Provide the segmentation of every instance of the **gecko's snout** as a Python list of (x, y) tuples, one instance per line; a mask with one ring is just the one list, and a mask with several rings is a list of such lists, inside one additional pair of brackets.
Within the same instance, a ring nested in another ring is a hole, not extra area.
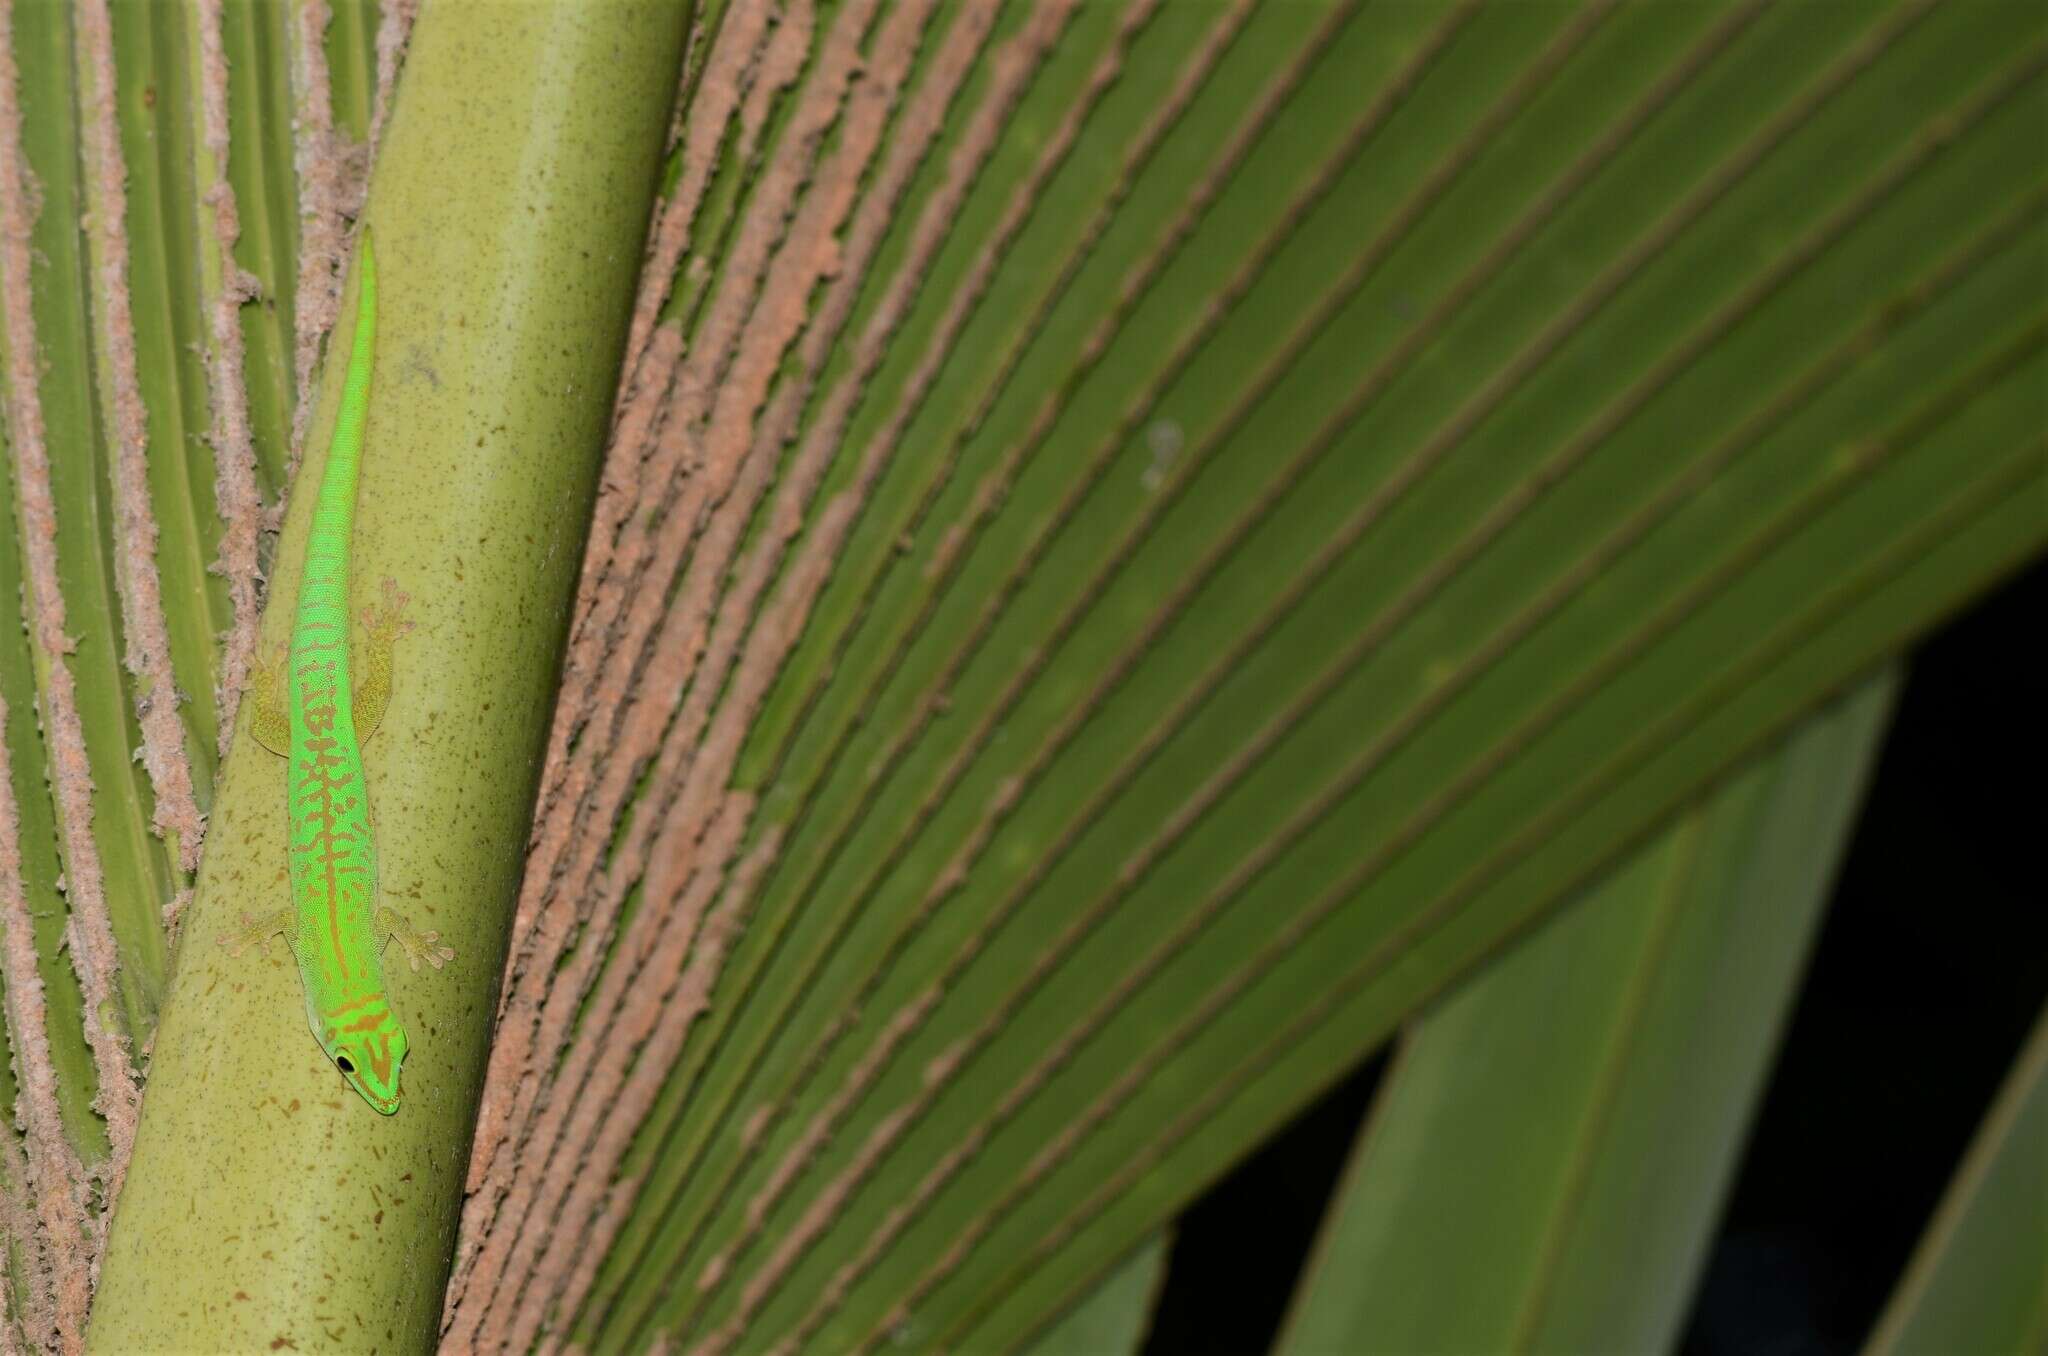
[(333, 1064), (348, 1084), (379, 1113), (388, 1116), (398, 1111), (401, 1070), (407, 1047), (404, 1031), (385, 1013), (377, 1019), (370, 1030), (361, 1035), (336, 1042), (329, 1051)]

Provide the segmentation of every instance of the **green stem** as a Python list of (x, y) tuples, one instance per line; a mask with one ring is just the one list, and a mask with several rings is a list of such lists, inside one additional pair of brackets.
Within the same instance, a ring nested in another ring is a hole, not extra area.
[[(379, 371), (367, 435), (354, 548), (362, 601), (388, 576), (411, 594), (416, 630), (401, 644), (391, 709), (365, 754), (385, 894), (456, 947), (446, 971), (413, 975), (393, 960), (393, 998), (415, 1032), (403, 1111), (385, 1120), (348, 1092), (305, 1029), (298, 976), (280, 947), (232, 958), (218, 943), (243, 914), (275, 910), (283, 900), (285, 768), (241, 724), (224, 767), (200, 880), (156, 1040), (149, 1096), (105, 1262), (89, 1345), (107, 1351), (374, 1345), (384, 1350), (429, 1350), (436, 1335), (497, 988), (568, 613), (689, 11), (667, 3), (584, 5), (431, 6), (420, 19), (369, 196), (381, 271)], [(312, 496), (294, 495), (281, 544), (265, 639), (282, 638), (305, 545)], [(338, 391), (338, 367), (326, 375), (303, 473), (317, 478)]]

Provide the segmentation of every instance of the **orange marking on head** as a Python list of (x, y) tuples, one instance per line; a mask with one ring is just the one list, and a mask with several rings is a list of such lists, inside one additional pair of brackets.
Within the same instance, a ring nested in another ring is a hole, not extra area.
[(384, 1032), (379, 1034), (374, 1053), (366, 1045), (365, 1054), (370, 1061), (373, 1073), (380, 1085), (388, 1085), (391, 1071), (390, 1033)]
[(373, 991), (343, 1004), (325, 1014), (329, 1019), (337, 1019), (349, 1012), (368, 1003), (381, 1002), (385, 996), (380, 992)]
[(381, 1009), (367, 1014), (356, 1021), (342, 1028), (343, 1032), (348, 1033), (362, 1032), (374, 1030), (385, 1021), (388, 1014)]

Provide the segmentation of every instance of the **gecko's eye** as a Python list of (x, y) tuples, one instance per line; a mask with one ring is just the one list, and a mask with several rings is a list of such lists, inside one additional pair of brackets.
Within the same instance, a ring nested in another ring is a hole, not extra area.
[(336, 1055), (337, 1068), (345, 1074), (354, 1073), (354, 1066), (346, 1055)]

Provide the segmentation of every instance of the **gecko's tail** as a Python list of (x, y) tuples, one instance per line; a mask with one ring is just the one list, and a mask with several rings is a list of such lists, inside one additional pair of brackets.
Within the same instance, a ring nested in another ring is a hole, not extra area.
[(377, 270), (371, 234), (364, 229), (356, 259), (357, 302), (342, 393), (319, 482), (297, 608), (297, 624), (325, 627), (340, 622), (344, 629), (349, 597), (349, 553), (357, 494), (358, 472), (365, 431), (374, 358), (377, 304)]

